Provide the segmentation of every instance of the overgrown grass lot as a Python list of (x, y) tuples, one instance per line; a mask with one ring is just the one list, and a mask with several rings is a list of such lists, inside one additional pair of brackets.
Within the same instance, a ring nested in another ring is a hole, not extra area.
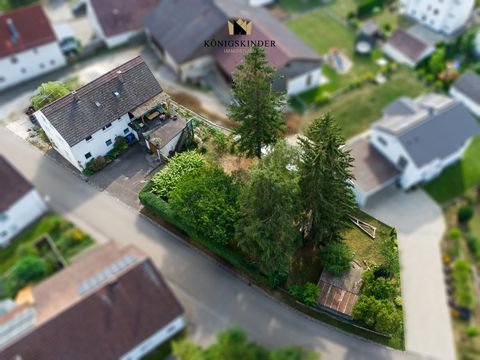
[(389, 81), (383, 85), (371, 84), (367, 84), (357, 89), (353, 90), (334, 99), (330, 102), (307, 116), (306, 123), (326, 113), (330, 113), (336, 120), (339, 124), (345, 137), (349, 138), (364, 131), (368, 130), (372, 122), (380, 119), (384, 107), (397, 98), (401, 96), (408, 96), (415, 97), (423, 93), (428, 92), (428, 88), (407, 69), (402, 68), (393, 74)]
[[(36, 222), (15, 238), (11, 244), (5, 248), (0, 250), (0, 297), (13, 296), (24, 285), (22, 279), (15, 278), (15, 269), (23, 262), (26, 258), (30, 259), (29, 264), (33, 264), (39, 268), (34, 274), (27, 274), (27, 278), (31, 276), (33, 282), (37, 282), (59, 270), (58, 260), (51, 250), (37, 248), (35, 243), (45, 235), (49, 235), (62, 256), (67, 262), (78, 253), (87, 247), (93, 244), (93, 239), (71, 223), (57, 214), (51, 214), (43, 217)], [(28, 283), (31, 281), (24, 281)]]
[(453, 165), (445, 169), (439, 177), (424, 185), (425, 190), (439, 203), (445, 203), (461, 195), (474, 186), (480, 184), (480, 136), (477, 136), (472, 142), (460, 162)]

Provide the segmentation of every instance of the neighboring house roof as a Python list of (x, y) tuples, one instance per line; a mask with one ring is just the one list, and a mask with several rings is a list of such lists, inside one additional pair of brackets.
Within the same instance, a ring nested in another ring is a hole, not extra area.
[(139, 30), (143, 29), (143, 21), (146, 15), (158, 4), (160, 0), (90, 0), (91, 6), (102, 29), (106, 37), (110, 37), (121, 34), (126, 32)]
[(46, 15), (41, 5), (30, 5), (6, 12), (0, 14), (0, 58), (9, 56), (46, 44), (56, 41), (55, 35), (49, 20)]
[(362, 192), (367, 194), (382, 188), (396, 179), (400, 172), (377, 150), (372, 146), (366, 138), (358, 138), (354, 141), (347, 144), (345, 148), (350, 151), (350, 153), (354, 160), (353, 162), (352, 173), (354, 177), (354, 183)]
[(467, 71), (460, 77), (454, 82), (453, 87), (454, 88), (472, 101), (480, 106), (480, 75), (477, 74), (471, 71)]
[[(121, 248), (111, 243), (87, 255), (63, 270), (32, 288), (30, 306), (35, 310), (35, 321), (31, 328), (20, 334), (0, 351), (0, 358), (11, 359), (18, 355), (25, 359), (45, 360), (58, 359), (80, 360), (87, 359), (113, 360), (119, 358), (184, 313), (183, 309), (157, 270), (144, 253), (132, 246)], [(85, 283), (90, 284), (90, 291), (80, 292)]]
[(422, 60), (428, 52), (428, 51), (431, 46), (406, 31), (399, 29), (389, 38), (386, 44), (387, 48), (389, 46), (402, 54), (407, 58), (413, 63), (415, 64)]
[(414, 115), (400, 116), (387, 116), (373, 124), (374, 127), (387, 132), (397, 137), (416, 165), (420, 167), (436, 159), (443, 159), (456, 152), (472, 137), (480, 133), (480, 125), (464, 105), (445, 96), (431, 94), (415, 100), (420, 109)]
[[(136, 57), (87, 84), (46, 106), (40, 110), (54, 127), (71, 147), (75, 145), (113, 121), (162, 92), (162, 88), (151, 71), (141, 57)], [(117, 97), (114, 92), (119, 93)]]
[(418, 110), (418, 106), (412, 99), (405, 97), (401, 97), (386, 106), (383, 110), (384, 116), (407, 116), (415, 114)]
[(25, 179), (4, 157), (0, 155), (0, 213), (6, 211), (22, 197), (27, 193), (33, 189), (32, 184)]
[[(276, 41), (277, 48), (266, 48), (268, 60), (277, 66), (283, 66), (291, 60), (308, 60), (320, 63), (322, 58), (311, 49), (268, 11), (262, 8), (252, 7), (230, 1), (212, 0), (200, 0), (193, 2), (186, 0), (162, 0), (146, 20), (146, 26), (157, 44), (171, 55), (176, 62), (180, 64), (212, 50), (204, 47), (204, 41), (214, 38), (219, 39), (239, 39), (228, 35), (227, 21), (231, 19), (243, 18), (252, 21), (252, 35), (242, 37), (242, 39), (259, 40), (267, 39)], [(232, 60), (228, 60), (228, 57), (221, 56), (220, 61), (225, 63), (224, 68), (232, 69), (231, 63), (237, 63), (244, 57), (240, 53), (231, 53)]]

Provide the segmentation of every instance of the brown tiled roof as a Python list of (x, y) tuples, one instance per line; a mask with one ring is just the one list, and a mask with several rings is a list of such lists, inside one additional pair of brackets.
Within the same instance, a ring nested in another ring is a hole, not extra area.
[[(144, 103), (162, 92), (162, 88), (149, 68), (142, 58), (138, 56), (87, 84), (46, 106), (40, 110), (70, 146), (73, 146), (131, 110)], [(114, 92), (118, 92), (119, 96), (115, 96)]]
[[(57, 40), (51, 25), (41, 5), (30, 5), (0, 14), (0, 58), (13, 55), (17, 53), (43, 45)], [(14, 26), (18, 34), (18, 38), (14, 41), (13, 35), (7, 23), (7, 19), (11, 19)]]
[[(111, 243), (33, 288), (37, 318), (36, 327), (0, 351), (0, 359), (11, 359), (18, 354), (24, 359), (46, 360), (59, 359), (80, 360), (93, 359), (112, 360), (120, 357), (182, 314), (182, 308), (152, 263), (144, 254), (134, 247), (118, 248)], [(127, 269), (82, 296), (78, 294), (78, 285), (98, 270), (127, 255), (133, 255), (137, 259)]]
[(23, 196), (31, 190), (33, 189), (33, 186), (2, 156), (0, 154), (0, 213), (5, 211)]
[(394, 48), (415, 63), (421, 60), (422, 54), (428, 49), (429, 45), (405, 31), (399, 28), (392, 36), (388, 41), (387, 44)]
[(108, 37), (110, 37), (131, 31), (139, 30), (143, 28), (143, 21), (146, 15), (158, 4), (160, 0), (89, 0), (92, 6), (99, 23), (104, 33)]
[(399, 171), (381, 154), (373, 146), (369, 144), (368, 140), (364, 138), (358, 138), (358, 139), (350, 143), (346, 147), (346, 149), (350, 150), (351, 154), (354, 159), (352, 171), (355, 179), (354, 181), (360, 190), (366, 193), (373, 191), (380, 188), (385, 184), (390, 182), (399, 175)]

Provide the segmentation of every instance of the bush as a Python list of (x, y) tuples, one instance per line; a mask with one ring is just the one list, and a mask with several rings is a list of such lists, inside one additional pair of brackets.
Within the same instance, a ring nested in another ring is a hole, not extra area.
[(205, 164), (203, 156), (194, 151), (189, 151), (180, 153), (171, 158), (168, 165), (162, 170), (155, 175), (152, 179), (152, 192), (166, 200), (168, 199), (170, 192), (174, 190), (184, 176), (195, 172), (201, 169)]
[(400, 311), (392, 301), (376, 299), (373, 296), (361, 295), (354, 307), (353, 312), (353, 318), (361, 324), (381, 333), (387, 334), (391, 335), (398, 332), (402, 328), (403, 320), (402, 312)]
[(475, 306), (475, 299), (474, 280), (471, 266), (469, 262), (463, 259), (458, 259), (453, 263), (452, 272), (453, 283), (454, 285), (455, 301), (458, 306), (462, 308), (473, 310)]
[(397, 295), (397, 290), (395, 285), (390, 281), (382, 277), (375, 278), (375, 276), (372, 272), (368, 271), (363, 274), (363, 281), (364, 281), (362, 294), (367, 296), (371, 296), (377, 299), (384, 300), (394, 300)]
[(127, 151), (128, 149), (128, 144), (127, 140), (123, 137), (118, 135), (115, 139), (114, 145), (112, 149), (107, 153), (106, 158), (109, 160), (113, 160), (117, 158)]
[(12, 280), (16, 283), (16, 287), (18, 290), (29, 283), (39, 281), (47, 275), (47, 265), (45, 261), (35, 256), (26, 256), (22, 258), (13, 266), (11, 274)]
[(460, 239), (460, 238), (462, 234), (461, 230), (457, 227), (454, 227), (450, 228), (447, 235), (449, 239), (456, 240)]
[(86, 165), (86, 167), (84, 171), (84, 174), (88, 176), (92, 175), (97, 172), (103, 169), (107, 164), (106, 158), (102, 156), (93, 159), (89, 162)]
[(301, 302), (308, 306), (313, 306), (317, 305), (317, 299), (320, 295), (320, 290), (316, 284), (309, 282), (307, 282), (304, 286), (297, 284), (290, 286), (288, 290), (291, 295)]
[(469, 249), (477, 262), (480, 262), (480, 238), (474, 234), (470, 233), (466, 235), (466, 239)]
[(459, 208), (457, 214), (458, 222), (462, 224), (465, 224), (473, 217), (474, 213), (474, 208), (470, 206), (463, 206)]
[(336, 276), (340, 276), (350, 269), (351, 263), (353, 260), (353, 254), (350, 248), (346, 244), (339, 242), (335, 242), (327, 245), (322, 249), (320, 256), (322, 265), (326, 271)]
[(383, 6), (387, 3), (387, 0), (364, 0), (358, 5), (357, 10), (357, 16), (361, 18), (362, 17), (366, 17), (371, 15), (372, 14), (379, 12)]

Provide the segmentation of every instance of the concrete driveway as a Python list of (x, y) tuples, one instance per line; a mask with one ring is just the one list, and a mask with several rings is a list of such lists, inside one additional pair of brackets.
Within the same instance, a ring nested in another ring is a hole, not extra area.
[(391, 189), (380, 197), (368, 204), (364, 210), (386, 223), (396, 227), (398, 234), (401, 263), (401, 270), (402, 292), (405, 314), (406, 336), (406, 349), (429, 358), (450, 360), (455, 358), (455, 350), (441, 261), (440, 242), (445, 231), (446, 227), (441, 208), (422, 190), (418, 190), (408, 193), (395, 189)]

